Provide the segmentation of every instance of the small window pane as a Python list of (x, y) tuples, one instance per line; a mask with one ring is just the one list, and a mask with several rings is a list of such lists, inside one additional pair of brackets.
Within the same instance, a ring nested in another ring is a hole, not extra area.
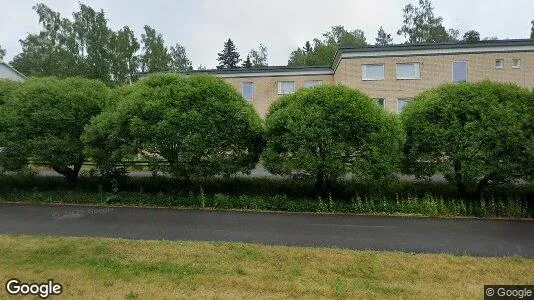
[(366, 65), (362, 65), (362, 80), (384, 80), (384, 65), (382, 64), (370, 64)]
[(504, 60), (502, 59), (497, 59), (495, 62), (495, 68), (500, 69), (502, 69), (504, 65)]
[(278, 93), (281, 94), (289, 94), (294, 92), (295, 88), (295, 86), (294, 81), (281, 81), (279, 82), (278, 83)]
[(513, 59), (512, 62), (512, 68), (520, 68), (521, 66), (521, 60), (519, 59)]
[(304, 88), (309, 88), (317, 86), (322, 84), (322, 80), (307, 80), (309, 81), (305, 81), (304, 86)]
[(253, 95), (254, 85), (252, 82), (244, 82), (242, 85), (242, 93), (243, 97), (247, 100), (251, 100), (253, 99)]
[(420, 77), (420, 64), (418, 63), (399, 63), (401, 64), (397, 64), (397, 79), (419, 79)]
[(373, 99), (376, 103), (378, 105), (383, 108), (385, 107), (385, 102), (383, 98), (377, 98)]
[(398, 99), (397, 102), (397, 111), (398, 113), (402, 112), (402, 111), (407, 104), (412, 100), (410, 99)]
[(466, 61), (454, 61), (453, 64), (452, 70), (453, 76), (453, 82), (465, 82), (467, 81), (467, 77), (468, 65)]

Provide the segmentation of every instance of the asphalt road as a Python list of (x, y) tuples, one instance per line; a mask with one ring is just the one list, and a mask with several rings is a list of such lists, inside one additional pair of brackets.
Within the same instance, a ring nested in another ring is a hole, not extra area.
[(114, 237), (133, 239), (197, 240), (210, 241), (230, 241), (258, 243), (272, 245), (286, 245), (336, 247), (355, 249), (394, 250), (402, 251), (462, 254), (481, 256), (508, 256), (515, 255), (534, 258), (534, 221), (479, 220), (473, 219), (439, 219), (429, 218), (323, 215), (287, 213), (265, 213), (144, 208), (111, 208), (92, 206), (37, 205), (32, 204), (0, 204), (0, 233), (73, 236)]

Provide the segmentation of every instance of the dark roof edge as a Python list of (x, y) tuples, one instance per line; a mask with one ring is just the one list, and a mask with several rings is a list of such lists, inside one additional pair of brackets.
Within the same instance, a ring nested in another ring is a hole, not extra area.
[[(463, 42), (424, 43), (400, 44), (396, 44), (383, 46), (371, 45), (364, 47), (344, 46), (338, 47), (329, 66), (273, 66), (249, 68), (218, 69), (202, 70), (195, 70), (184, 72), (184, 74), (242, 74), (272, 72), (289, 72), (316, 71), (330, 71), (335, 72), (342, 53), (361, 52), (370, 52), (391, 51), (447, 49), (475, 48), (496, 46), (500, 47), (513, 46), (527, 46), (534, 45), (534, 39), (508, 39), (504, 40), (494, 40), (480, 41), (475, 43)], [(137, 75), (146, 75), (146, 72), (141, 72)]]

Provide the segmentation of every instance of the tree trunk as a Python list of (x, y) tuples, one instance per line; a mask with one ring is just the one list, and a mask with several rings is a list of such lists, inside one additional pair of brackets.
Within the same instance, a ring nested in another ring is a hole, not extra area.
[(317, 197), (325, 198), (330, 194), (331, 190), (331, 183), (324, 172), (319, 172), (317, 175), (315, 184), (314, 185), (314, 192)]
[(78, 175), (82, 165), (81, 163), (78, 164), (74, 165), (72, 169), (68, 167), (64, 166), (52, 166), (52, 169), (58, 173), (66, 177), (68, 189), (72, 189), (76, 188), (78, 181)]
[(453, 165), (454, 170), (455, 174), (454, 173), (456, 187), (457, 189), (457, 193), (459, 197), (465, 197), (467, 194), (467, 190), (465, 184), (463, 180), (463, 177), (461, 173), (461, 166), (460, 162), (456, 161), (455, 161)]

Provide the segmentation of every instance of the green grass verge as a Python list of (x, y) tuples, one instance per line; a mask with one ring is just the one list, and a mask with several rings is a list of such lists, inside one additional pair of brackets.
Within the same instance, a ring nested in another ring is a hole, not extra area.
[[(0, 281), (5, 282), (13, 276), (24, 282), (43, 282), (50, 278), (64, 286), (64, 293), (57, 299), (164, 299), (187, 298), (335, 298), (358, 299), (362, 298), (383, 299), (415, 298), (426, 299), (470, 299), (483, 297), (483, 285), (492, 283), (507, 284), (526, 284), (534, 282), (534, 260), (521, 258), (480, 258), (439, 254), (420, 254), (274, 246), (234, 243), (200, 242), (138, 241), (116, 239), (47, 237), (0, 235)], [(2, 289), (0, 297), (7, 296)]]

